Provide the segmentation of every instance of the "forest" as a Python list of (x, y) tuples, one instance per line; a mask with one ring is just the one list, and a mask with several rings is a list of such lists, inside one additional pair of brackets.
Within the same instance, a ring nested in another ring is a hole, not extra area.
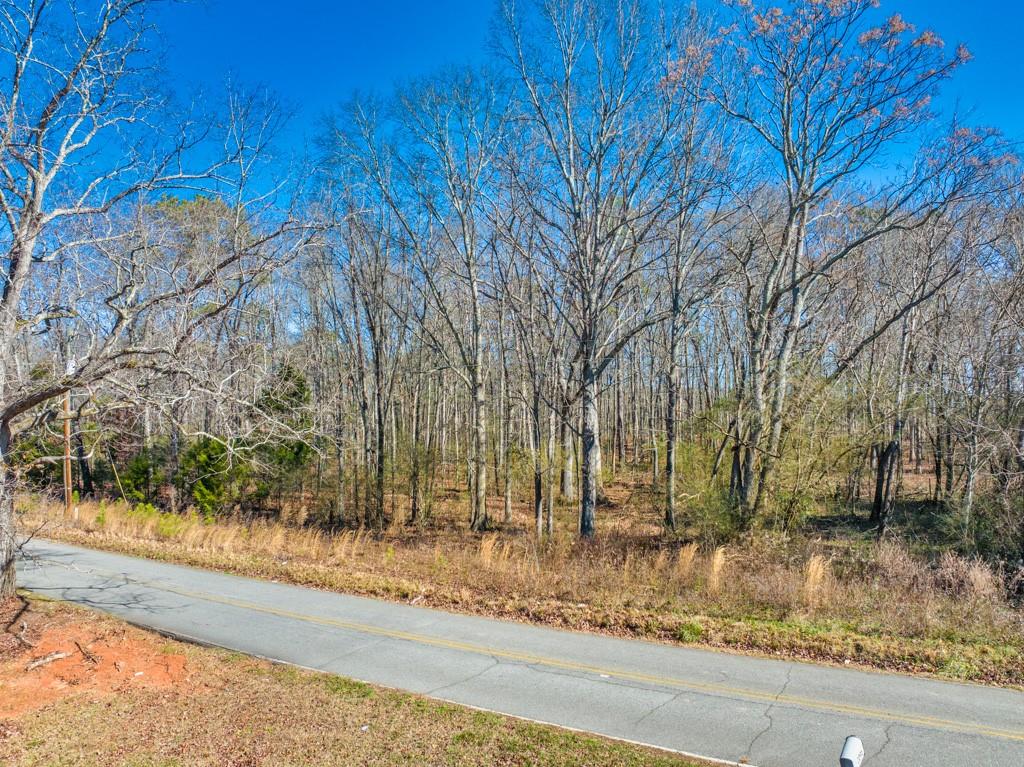
[[(308, 149), (291, 155), (277, 146), (288, 114), (273, 93), (230, 87), (220, 103), (180, 103), (162, 88), (146, 0), (106, 0), (88, 12), (67, 1), (18, 0), (0, 17), (0, 197), (4, 242), (0, 259), (0, 594), (13, 592), (17, 535), (61, 535), (59, 527), (111, 530), (116, 513), (154, 540), (231, 528), (251, 547), (260, 530), (272, 555), (303, 535), (316, 536), (310, 560), (330, 558), (339, 540), (377, 548), (382, 563), (408, 556), (407, 578), (465, 554), (465, 585), (582, 600), (609, 566), (628, 584), (631, 564), (644, 557), (653, 584), (684, 574), (682, 590), (741, 589), (763, 614), (780, 567), (796, 574), (795, 601), (806, 611), (818, 583), (835, 581), (839, 592), (881, 577), (888, 595), (930, 578), (952, 609), (968, 588), (1000, 605), (987, 626), (1020, 625), (1012, 604), (1024, 587), (1024, 188), (1013, 141), (957, 112), (943, 90), (972, 54), (872, 0), (795, 0), (782, 10), (746, 0), (703, 6), (623, 0), (504, 1), (496, 9), (486, 63), (447, 69), (378, 94), (337, 94), (337, 107), (308, 129)], [(539, 563), (513, 577), (492, 572), (501, 558)], [(864, 611), (878, 609), (878, 591), (858, 593)]]

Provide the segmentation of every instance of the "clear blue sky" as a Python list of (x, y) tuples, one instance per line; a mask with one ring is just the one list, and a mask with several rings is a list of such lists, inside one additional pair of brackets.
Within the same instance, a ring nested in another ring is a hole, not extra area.
[[(446, 64), (481, 60), (485, 55), (495, 0), (285, 0), (200, 0), (194, 3), (168, 5), (158, 18), (169, 51), (168, 64), (172, 81), (186, 93), (198, 88), (215, 92), (230, 75), (240, 82), (267, 86), (299, 113), (288, 134), (291, 142), (314, 136), (321, 115), (357, 90), (386, 91), (394, 82), (426, 74)], [(947, 87), (947, 96), (964, 110), (973, 110), (973, 121), (1002, 129), (1012, 139), (1024, 141), (1024, 60), (1020, 38), (1024, 30), (1024, 0), (882, 0), (882, 12), (898, 12), (920, 28), (931, 27), (950, 45), (964, 41), (976, 56)], [(702, 0), (708, 6), (717, 0)]]
[(486, 56), (494, 0), (199, 0), (193, 3), (168, 4), (156, 18), (164, 36), (170, 80), (184, 95), (197, 88), (216, 93), (229, 77), (244, 84), (269, 87), (287, 106), (298, 110), (288, 138), (297, 141), (315, 138), (321, 116), (359, 90), (386, 93), (396, 83), (431, 73), (443, 65), (478, 62)]

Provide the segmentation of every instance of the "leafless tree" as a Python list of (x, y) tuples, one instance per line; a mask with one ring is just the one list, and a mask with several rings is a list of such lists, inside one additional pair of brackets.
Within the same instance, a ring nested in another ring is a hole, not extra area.
[[(9, 73), (4, 79), (0, 125), (0, 212), (7, 223), (0, 319), (0, 467), (0, 596), (13, 594), (15, 540), (13, 507), (16, 476), (7, 460), (20, 418), (71, 389), (82, 389), (104, 381), (117, 388), (142, 374), (202, 377), (188, 361), (190, 339), (205, 331), (244, 294), (255, 278), (279, 261), (283, 241), (296, 246), (298, 226), (285, 216), (268, 232), (247, 219), (253, 211), (233, 200), (235, 239), (224, 249), (185, 254), (168, 241), (175, 229), (153, 214), (144, 195), (191, 186), (210, 189), (240, 183), (275, 119), (246, 100), (234, 100), (221, 124), (204, 129), (166, 119), (166, 104), (150, 90), (148, 1), (109, 0), (90, 10), (73, 3), (40, 0), (6, 4), (2, 14), (3, 55)], [(190, 171), (189, 152), (217, 129), (224, 157)], [(66, 344), (63, 365), (37, 357), (37, 338), (58, 328)]]

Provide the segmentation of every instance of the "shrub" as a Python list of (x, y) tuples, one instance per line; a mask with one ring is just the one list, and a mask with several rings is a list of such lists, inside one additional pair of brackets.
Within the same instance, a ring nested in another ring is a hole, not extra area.
[(236, 500), (241, 485), (247, 473), (247, 466), (234, 455), (226, 442), (208, 437), (203, 437), (190, 445), (181, 457), (177, 480), (184, 494), (191, 499), (196, 508), (205, 516), (210, 517), (220, 513)]
[(157, 507), (150, 503), (143, 502), (135, 505), (129, 513), (134, 516), (144, 519), (150, 519), (158, 517), (160, 515), (160, 511)]
[(157, 489), (166, 482), (165, 468), (167, 464), (168, 452), (166, 439), (134, 456), (123, 469), (119, 469), (120, 488), (126, 500), (136, 502), (146, 501), (151, 502)]
[(684, 623), (677, 628), (676, 633), (676, 639), (681, 642), (688, 643), (695, 643), (699, 641), (703, 634), (703, 627), (698, 623), (694, 621)]

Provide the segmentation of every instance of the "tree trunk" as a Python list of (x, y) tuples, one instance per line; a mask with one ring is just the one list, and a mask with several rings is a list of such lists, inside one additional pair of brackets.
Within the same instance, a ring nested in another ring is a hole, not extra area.
[(556, 411), (550, 407), (548, 419), (547, 457), (548, 475), (548, 493), (545, 501), (546, 523), (546, 532), (548, 536), (552, 536), (554, 525), (553, 519), (554, 491), (554, 472), (556, 421)]
[(146, 462), (145, 467), (146, 482), (145, 489), (146, 501), (152, 503), (154, 491), (153, 485), (154, 481), (154, 462), (152, 452), (152, 432), (150, 407), (147, 403), (144, 408), (143, 421), (143, 439), (142, 444), (143, 452)]
[(587, 540), (595, 535), (595, 513), (598, 493), (599, 451), (597, 443), (598, 434), (597, 383), (593, 362), (587, 358), (583, 364), (582, 413), (583, 424), (582, 431), (582, 446), (581, 467), (582, 473), (579, 535)]
[(333, 528), (344, 524), (344, 512), (345, 508), (344, 495), (344, 470), (343, 449), (340, 434), (337, 434), (335, 440), (335, 450), (337, 469), (334, 502), (329, 520), (329, 526)]
[(419, 523), (420, 507), (420, 463), (422, 428), (422, 418), (421, 413), (423, 409), (421, 401), (421, 376), (417, 376), (413, 397), (412, 414), (413, 420), (411, 454), (410, 459), (410, 505), (409, 524), (415, 524)]
[(512, 418), (511, 393), (508, 388), (507, 371), (503, 361), (502, 382), (502, 400), (501, 405), (502, 409), (501, 444), (501, 456), (503, 491), (503, 523), (508, 526), (512, 521), (512, 507), (511, 468), (509, 462), (509, 447)]
[(9, 424), (0, 422), (0, 601), (15, 595), (16, 589), (15, 557), (16, 547), (14, 516), (14, 474), (7, 463), (11, 445), (11, 434)]
[(945, 467), (944, 492), (946, 498), (950, 498), (953, 492), (955, 461), (952, 430), (947, 422), (944, 435), (945, 443), (943, 451), (943, 459)]
[[(782, 438), (784, 410), (789, 388), (789, 369), (792, 353), (800, 330), (804, 321), (804, 306), (806, 299), (806, 290), (795, 277), (804, 258), (808, 211), (806, 205), (801, 205), (784, 237), (781, 253), (780, 265), (788, 263), (791, 303), (783, 330), (781, 344), (776, 354), (770, 378), (771, 396), (770, 408), (762, 401), (759, 405), (753, 432), (757, 437), (751, 441), (751, 450), (761, 450), (761, 439), (766, 429), (768, 434), (767, 444), (758, 457), (761, 464), (750, 517), (755, 517), (763, 511), (768, 493), (772, 491)], [(763, 333), (768, 325), (762, 325), (757, 348), (762, 348)], [(769, 318), (766, 314), (761, 321), (767, 324)], [(763, 390), (764, 382), (763, 377), (759, 387)], [(769, 419), (766, 425), (765, 416)]]
[(533, 388), (531, 422), (531, 449), (533, 465), (534, 507), (534, 512), (536, 532), (538, 539), (543, 535), (543, 478), (540, 449), (541, 431), (540, 419), (541, 415), (541, 400), (539, 384), (535, 382)]
[(977, 431), (977, 426), (980, 416), (974, 422), (970, 436), (967, 442), (967, 447), (965, 459), (965, 482), (962, 509), (964, 521), (964, 538), (966, 542), (971, 534), (972, 517), (975, 498), (976, 479), (979, 468), (979, 443)]
[(576, 496), (576, 482), (575, 457), (572, 430), (570, 426), (570, 414), (568, 405), (565, 405), (562, 410), (560, 421), (562, 460), (561, 482), (560, 493), (564, 500), (573, 500)]
[(875, 489), (873, 498), (872, 511), (869, 520), (871, 522), (877, 523), (880, 517), (883, 503), (884, 487), (884, 482), (886, 467), (886, 462), (885, 458), (888, 448), (882, 444), (876, 444), (873, 448), (874, 463), (876, 472)]
[(737, 440), (739, 463), (735, 494), (742, 516), (742, 524), (747, 527), (753, 520), (752, 502), (755, 480), (755, 457), (762, 438), (766, 411), (763, 357), (760, 348), (763, 342), (760, 337), (765, 331), (761, 328), (750, 345), (750, 359), (748, 367), (750, 378), (749, 390), (751, 399), (746, 421), (743, 441)]
[(488, 524), (486, 501), (487, 482), (486, 469), (486, 395), (481, 377), (476, 373), (473, 383), (473, 396), (475, 421), (473, 430), (472, 483), (472, 493), (471, 530), (476, 531), (485, 530)]
[(78, 482), (78, 487), (80, 498), (92, 497), (94, 494), (94, 484), (87, 454), (85, 448), (80, 422), (77, 418), (74, 423), (76, 458), (79, 467)]
[(901, 439), (903, 426), (902, 421), (897, 421), (894, 428), (893, 437), (884, 450), (879, 449), (879, 455), (876, 471), (876, 487), (872, 513), (872, 520), (877, 523), (877, 537), (883, 537), (894, 502), (894, 479), (901, 454)]
[[(676, 511), (675, 492), (676, 470), (676, 418), (678, 391), (678, 366), (675, 361), (676, 349), (669, 349), (672, 356), (667, 383), (667, 399), (665, 411), (666, 445), (665, 468), (665, 526), (672, 530), (676, 530)], [(716, 462), (716, 468), (721, 455), (720, 449)]]
[[(617, 368), (616, 371), (615, 394), (615, 444), (614, 448), (618, 466), (625, 465), (626, 450), (625, 452), (625, 423), (622, 400), (622, 378), (621, 369)], [(615, 466), (613, 466), (613, 475), (615, 472)]]
[[(168, 478), (170, 486), (170, 509), (171, 513), (177, 513), (179, 509), (178, 475), (180, 468), (180, 459), (182, 443), (178, 406), (172, 404), (171, 411), (170, 436)], [(152, 485), (152, 474), (147, 470), (147, 489)]]
[(372, 524), (378, 528), (383, 528), (385, 520), (384, 488), (385, 480), (385, 415), (382, 390), (377, 388), (375, 414), (374, 475), (374, 484), (373, 517)]

